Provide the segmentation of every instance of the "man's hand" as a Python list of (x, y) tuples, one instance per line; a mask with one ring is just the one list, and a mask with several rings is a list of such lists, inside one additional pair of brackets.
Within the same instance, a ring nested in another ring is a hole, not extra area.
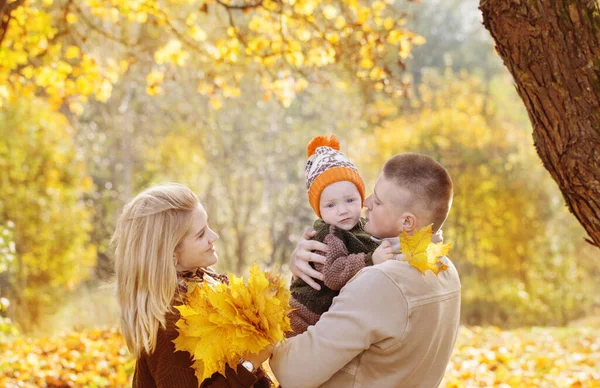
[(379, 246), (374, 252), (372, 256), (373, 263), (376, 265), (384, 262), (393, 258), (393, 251), (390, 242), (386, 240), (382, 242)]
[(309, 263), (311, 262), (325, 264), (326, 260), (326, 257), (312, 251), (319, 251), (325, 253), (328, 251), (327, 245), (320, 242), (311, 240), (316, 235), (316, 231), (312, 228), (308, 228), (292, 253), (290, 260), (290, 269), (295, 278), (300, 278), (305, 281), (308, 285), (317, 290), (322, 289), (312, 278), (323, 280), (323, 275), (311, 267)]

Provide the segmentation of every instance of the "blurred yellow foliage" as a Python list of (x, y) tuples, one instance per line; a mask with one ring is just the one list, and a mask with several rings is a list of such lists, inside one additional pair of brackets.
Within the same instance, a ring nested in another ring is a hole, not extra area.
[(74, 131), (63, 115), (53, 111), (48, 104), (38, 99), (27, 100), (20, 98), (17, 102), (0, 111), (0, 164), (0, 226), (7, 224), (14, 225), (12, 233), (17, 247), (18, 258), (5, 271), (12, 275), (3, 287), (14, 287), (20, 322), (24, 325), (36, 325), (42, 311), (51, 307), (55, 297), (86, 279), (96, 260), (96, 247), (89, 242), (92, 212), (83, 200), (84, 195), (92, 191), (93, 185), (86, 173), (85, 165), (74, 144)]
[[(410, 54), (413, 44), (423, 44), (424, 38), (402, 27), (406, 15), (383, 1), (345, 0), (335, 4), (321, 0), (306, 0), (262, 1), (259, 6), (249, 1), (234, 3), (209, 1), (199, 8), (192, 2), (129, 1), (117, 0), (83, 0), (74, 5), (46, 0), (17, 3), (10, 7), (10, 19), (6, 34), (0, 42), (0, 106), (31, 86), (36, 93), (45, 93), (57, 110), (63, 103), (76, 114), (81, 114), (83, 105), (89, 96), (103, 102), (111, 96), (112, 86), (127, 70), (121, 63), (128, 60), (136, 61), (149, 50), (158, 69), (153, 68), (149, 71), (165, 73), (169, 67), (181, 67), (191, 62), (209, 64), (211, 71), (202, 73), (203, 82), (216, 84), (211, 96), (215, 102), (222, 98), (234, 98), (239, 95), (222, 95), (223, 91), (214, 81), (223, 76), (234, 88), (239, 86), (231, 75), (233, 66), (259, 72), (271, 79), (262, 86), (276, 88), (279, 80), (306, 78), (307, 70), (314, 70), (339, 63), (352, 70), (349, 74), (375, 86), (376, 90), (393, 91), (404, 87), (403, 83), (390, 83), (391, 71), (363, 72), (358, 69), (381, 68), (390, 61), (389, 54), (396, 55), (401, 67)], [(288, 87), (288, 93), (272, 92), (287, 107), (299, 91)], [(148, 81), (147, 94), (154, 95), (161, 93), (160, 82)], [(115, 49), (99, 50), (93, 46), (111, 44)], [(221, 18), (219, 10), (228, 12), (228, 18)], [(359, 50), (366, 44), (369, 50)], [(73, 87), (82, 83), (87, 87)], [(146, 27), (141, 33), (140, 24)]]

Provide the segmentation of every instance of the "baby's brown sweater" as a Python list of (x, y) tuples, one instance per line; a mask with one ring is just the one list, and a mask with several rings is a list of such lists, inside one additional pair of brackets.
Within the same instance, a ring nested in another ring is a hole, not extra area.
[[(380, 243), (372, 240), (370, 235), (363, 230), (365, 221), (362, 217), (358, 224), (352, 229), (348, 231), (335, 227), (334, 235), (342, 241), (344, 247), (329, 246), (326, 263), (322, 265), (312, 265), (324, 275), (323, 281), (315, 280), (321, 286), (321, 290), (315, 290), (301, 279), (295, 279), (292, 283), (290, 288), (292, 296), (291, 303), (293, 310), (290, 314), (292, 328), (294, 332), (291, 336), (299, 334), (305, 331), (307, 327), (315, 324), (323, 313), (327, 311), (343, 286), (359, 271), (366, 266), (373, 265), (372, 254)], [(313, 226), (317, 233), (314, 240), (326, 243), (326, 238), (332, 227), (320, 219), (315, 222)]]

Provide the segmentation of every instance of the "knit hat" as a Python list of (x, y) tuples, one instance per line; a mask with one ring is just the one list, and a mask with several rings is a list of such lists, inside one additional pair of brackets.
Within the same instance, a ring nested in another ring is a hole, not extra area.
[(308, 159), (305, 168), (305, 174), (309, 203), (319, 218), (321, 218), (320, 211), (320, 197), (323, 190), (328, 186), (336, 182), (343, 181), (351, 181), (357, 188), (361, 197), (361, 204), (364, 200), (364, 196), (365, 188), (364, 183), (356, 167), (343, 153), (339, 152), (339, 142), (334, 135), (328, 136), (318, 136), (312, 139), (307, 148), (307, 153)]

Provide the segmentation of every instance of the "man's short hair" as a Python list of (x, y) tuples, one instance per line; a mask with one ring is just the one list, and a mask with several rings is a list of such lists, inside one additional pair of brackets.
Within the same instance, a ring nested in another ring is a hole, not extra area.
[(403, 153), (394, 156), (387, 161), (383, 168), (383, 173), (385, 177), (411, 193), (415, 202), (419, 203), (430, 214), (430, 218), (429, 222), (433, 223), (433, 231), (436, 232), (443, 224), (449, 212), (453, 196), (453, 184), (450, 176), (447, 170), (439, 163), (432, 158), (423, 154), (413, 153)]

